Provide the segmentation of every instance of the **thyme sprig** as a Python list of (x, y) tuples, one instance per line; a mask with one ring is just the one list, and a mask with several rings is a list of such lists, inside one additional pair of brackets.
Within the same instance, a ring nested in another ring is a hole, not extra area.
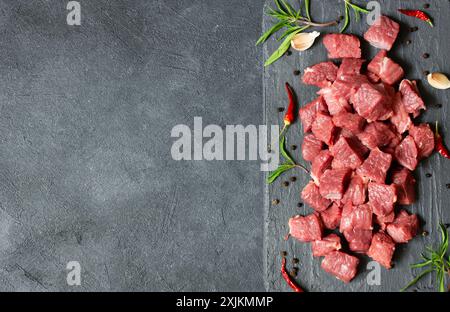
[[(282, 42), (279, 46), (266, 61), (264, 66), (267, 66), (273, 63), (286, 53), (290, 46), (290, 42), (295, 35), (311, 27), (325, 27), (339, 24), (337, 20), (335, 20), (323, 23), (314, 22), (311, 17), (310, 10), (310, 0), (304, 0), (303, 3), (299, 10), (295, 10), (286, 0), (274, 0), (275, 8), (269, 7), (266, 13), (278, 21), (258, 39), (256, 45), (261, 44), (268, 40), (271, 36), (280, 31), (284, 30), (277, 40)], [(340, 31), (343, 32), (348, 27), (350, 19), (350, 8), (354, 11), (356, 20), (358, 21), (360, 13), (368, 13), (369, 11), (354, 4), (349, 0), (344, 0), (345, 4), (345, 21), (343, 26)]]
[(434, 249), (431, 247), (426, 247), (426, 254), (422, 253), (421, 257), (423, 261), (419, 263), (411, 265), (411, 268), (415, 269), (420, 268), (427, 268), (423, 271), (412, 280), (409, 284), (404, 287), (401, 291), (404, 291), (414, 285), (425, 276), (435, 271), (436, 277), (436, 281), (438, 285), (438, 292), (446, 292), (445, 283), (446, 275), (450, 275), (450, 256), (447, 256), (447, 253), (449, 245), (449, 235), (447, 229), (442, 223), (440, 226), (441, 238), (441, 242), (438, 248)]

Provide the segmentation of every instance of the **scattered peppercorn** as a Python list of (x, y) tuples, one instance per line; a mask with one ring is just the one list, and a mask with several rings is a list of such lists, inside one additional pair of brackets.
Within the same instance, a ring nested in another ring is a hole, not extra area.
[(426, 9), (430, 8), (430, 4), (426, 3), (426, 5), (425, 3), (423, 7)]
[(437, 109), (438, 108), (442, 108), (442, 104), (436, 104)]
[(291, 183), (292, 182), (294, 182), (298, 179), (294, 176), (290, 178)]
[(290, 56), (292, 53), (291, 49), (290, 51), (289, 49), (286, 53), (287, 56)]
[(299, 70), (295, 70), (294, 69), (293, 74), (296, 76), (300, 75), (301, 72)]
[(300, 207), (298, 208), (303, 207), (303, 203), (299, 202), (297, 205), (297, 207)]
[(283, 112), (285, 110), (284, 107), (280, 107), (276, 110), (278, 110), (278, 112)]
[(430, 234), (426, 231), (424, 231), (421, 233), (423, 234), (421, 235), (425, 237), (429, 235)]
[(407, 40), (404, 42), (408, 45), (409, 45), (413, 42), (411, 40)]
[(423, 56), (423, 58), (427, 59), (431, 56), (427, 53), (424, 53)]
[(274, 199), (272, 202), (273, 205), (278, 205), (280, 202), (280, 200), (278, 199)]
[(288, 181), (284, 181), (283, 184), (284, 187), (288, 187), (289, 186), (289, 182)]
[(297, 258), (293, 258), (292, 261), (293, 264), (298, 264), (299, 263), (299, 259)]
[(345, 17), (342, 15), (340, 17), (339, 15), (339, 20), (344, 20)]
[(416, 25), (415, 27), (411, 27), (410, 30), (410, 32), (413, 32), (418, 31), (418, 27)]
[(291, 148), (292, 150), (296, 150), (297, 149), (297, 145), (292, 145)]
[(281, 251), (281, 253), (280, 253), (282, 257), (285, 257), (289, 254), (285, 251)]
[(269, 153), (273, 153), (272, 152), (271, 146), (268, 146), (267, 148), (267, 152)]
[(427, 76), (431, 73), (429, 71), (425, 71), (423, 72), (424, 76)]
[(425, 177), (426, 176), (428, 178), (432, 177), (432, 174), (430, 173), (426, 173)]
[(450, 189), (450, 183), (445, 185), (447, 186), (446, 187), (449, 189)]
[(294, 269), (292, 269), (289, 274), (290, 274), (291, 277), (296, 277), (298, 273), (298, 271)]

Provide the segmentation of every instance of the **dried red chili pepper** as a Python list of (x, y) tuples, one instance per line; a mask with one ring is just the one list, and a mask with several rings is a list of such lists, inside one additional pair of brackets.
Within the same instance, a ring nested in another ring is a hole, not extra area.
[(285, 85), (286, 91), (288, 95), (288, 99), (289, 101), (286, 113), (284, 117), (284, 126), (282, 132), (294, 122), (295, 118), (295, 106), (296, 108), (295, 101), (296, 103), (294, 92), (290, 85), (286, 81)]
[(432, 27), (434, 26), (431, 19), (425, 12), (418, 10), (409, 10), (399, 9), (398, 11), (403, 14), (414, 17), (426, 22)]
[(286, 268), (286, 259), (284, 256), (282, 259), (281, 273), (284, 279), (287, 283), (294, 291), (295, 292), (304, 292), (304, 290), (299, 286), (297, 284), (291, 277), (287, 271)]
[(438, 127), (438, 122), (436, 122), (436, 128), (435, 137), (436, 143), (435, 145), (436, 151), (444, 157), (448, 159), (450, 159), (450, 153), (446, 147), (445, 147), (442, 136), (439, 134)]

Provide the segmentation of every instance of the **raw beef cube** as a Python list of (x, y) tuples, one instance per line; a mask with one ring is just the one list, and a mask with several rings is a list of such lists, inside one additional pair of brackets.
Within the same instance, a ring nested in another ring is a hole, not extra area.
[(400, 25), (386, 16), (380, 16), (364, 35), (364, 39), (370, 43), (373, 47), (390, 51), (398, 35), (400, 29)]
[(329, 199), (324, 198), (320, 195), (319, 188), (313, 181), (310, 181), (305, 187), (302, 191), (301, 196), (304, 202), (310, 206), (315, 210), (320, 212), (325, 210), (330, 206), (331, 202)]
[(386, 216), (394, 211), (394, 205), (397, 201), (396, 188), (394, 185), (388, 185), (372, 182), (370, 182), (368, 186), (369, 201), (371, 208), (372, 206), (373, 213), (379, 216)]
[(322, 262), (321, 266), (324, 271), (335, 276), (339, 279), (346, 283), (348, 283), (356, 276), (359, 263), (359, 259), (355, 257), (340, 251), (334, 251), (325, 256), (324, 260)]
[(395, 243), (390, 236), (382, 232), (379, 232), (374, 235), (367, 255), (380, 264), (389, 270), (392, 266), (392, 260), (395, 250)]
[(354, 108), (359, 115), (367, 119), (369, 122), (379, 120), (385, 120), (389, 118), (392, 113), (392, 109), (389, 102), (388, 98), (370, 84), (364, 83), (352, 97), (350, 102), (353, 104)]
[(354, 135), (358, 134), (363, 131), (364, 128), (366, 124), (366, 120), (362, 117), (357, 114), (355, 114), (347, 112), (343, 112), (333, 116), (333, 122), (335, 126), (348, 130)]
[(407, 131), (410, 127), (412, 123), (411, 119), (403, 103), (402, 98), (400, 93), (397, 93), (392, 102), (393, 115), (391, 116), (390, 120), (400, 134), (402, 134)]
[(317, 93), (322, 95), (325, 101), (328, 108), (330, 114), (333, 115), (337, 114), (341, 112), (348, 111), (352, 108), (351, 107), (348, 102), (341, 94), (340, 90), (333, 84), (331, 87), (323, 88)]
[(302, 242), (310, 242), (322, 239), (323, 231), (323, 226), (321, 221), (319, 217), (314, 213), (304, 217), (302, 216), (295, 216), (289, 219), (289, 227), (290, 229), (289, 234), (296, 239)]
[(387, 51), (381, 50), (368, 65), (368, 71), (373, 73), (377, 75), (384, 82), (390, 85), (394, 85), (402, 79), (404, 75), (404, 71), (401, 66), (396, 63), (391, 59), (387, 55)]
[(357, 92), (362, 85), (369, 82), (368, 78), (364, 75), (355, 74), (353, 75), (343, 75), (333, 83), (332, 87), (337, 90), (337, 95), (346, 100), (349, 101), (353, 95)]
[(338, 200), (342, 199), (343, 195), (345, 192), (348, 185), (349, 178), (351, 177), (352, 171), (351, 169), (329, 169), (324, 172), (320, 178), (320, 184), (319, 188), (321, 196), (327, 199), (334, 200)]
[(351, 202), (347, 202), (344, 206), (342, 212), (342, 216), (340, 224), (340, 232), (348, 231), (353, 229), (364, 230), (372, 230), (373, 213), (370, 205), (366, 204), (358, 206), (353, 206)]
[(421, 159), (429, 157), (433, 152), (435, 148), (435, 140), (433, 132), (428, 124), (421, 124), (417, 126), (411, 126), (409, 133), (413, 138), (416, 144), (418, 151), (418, 158)]
[(356, 169), (362, 164), (363, 160), (363, 155), (361, 151), (355, 143), (354, 140), (341, 136), (337, 142), (329, 149), (334, 158), (332, 163), (332, 167), (337, 169), (340, 168), (347, 168)]
[(322, 88), (329, 87), (335, 81), (337, 76), (338, 68), (333, 62), (323, 62), (307, 68), (305, 69), (304, 74), (302, 78), (303, 83), (309, 85), (313, 85)]
[(393, 210), (393, 212), (386, 216), (381, 216), (373, 215), (375, 216), (374, 219), (376, 224), (378, 224), (383, 231), (386, 230), (387, 225), (393, 222), (395, 218), (395, 213)]
[(315, 158), (323, 148), (323, 142), (317, 139), (313, 134), (309, 134), (304, 137), (304, 140), (302, 144), (302, 154), (303, 158), (307, 161), (313, 161)]
[(354, 252), (361, 253), (365, 253), (368, 251), (371, 244), (372, 238), (372, 230), (366, 230), (354, 229), (352, 230), (344, 231), (344, 235), (348, 243), (349, 249)]
[(418, 150), (415, 142), (412, 136), (408, 135), (408, 136), (404, 138), (402, 142), (396, 147), (394, 156), (396, 161), (400, 164), (406, 168), (410, 169), (412, 171), (417, 167), (418, 161)]
[(416, 192), (415, 187), (416, 181), (411, 171), (405, 168), (397, 169), (392, 172), (392, 176), (391, 178), (393, 183), (397, 189), (397, 195), (398, 201), (397, 199), (398, 204), (403, 205), (409, 205), (415, 202), (416, 196)]
[(331, 207), (324, 211), (320, 213), (321, 218), (326, 229), (334, 230), (335, 229), (339, 226), (341, 220), (342, 212), (342, 208), (339, 204), (335, 203), (333, 203)]
[(314, 121), (312, 125), (312, 131), (315, 136), (326, 144), (328, 145), (332, 144), (333, 141), (336, 134), (337, 129), (334, 125), (332, 121), (332, 117), (323, 113), (319, 112), (318, 112)]
[(417, 215), (414, 214), (410, 215), (405, 211), (403, 209), (396, 217), (394, 221), (387, 226), (387, 231), (388, 233), (396, 243), (406, 243), (417, 235), (419, 228), (419, 221)]
[(365, 128), (363, 132), (357, 135), (358, 139), (366, 146), (371, 149), (379, 148), (391, 145), (396, 145), (400, 143), (401, 137), (392, 130), (387, 124), (380, 122), (375, 122), (368, 124)]
[(358, 58), (344, 58), (341, 64), (337, 73), (337, 79), (345, 79), (346, 76), (355, 75), (359, 75), (361, 72), (361, 68), (365, 60)]
[(317, 240), (313, 242), (312, 243), (312, 249), (313, 255), (314, 257), (318, 257), (325, 256), (331, 252), (336, 251), (341, 249), (341, 241), (339, 236), (335, 234), (331, 234), (321, 239), (323, 240)]
[(416, 117), (420, 114), (420, 110), (426, 110), (425, 105), (419, 93), (417, 86), (416, 81), (412, 81), (405, 79), (400, 83), (399, 90), (402, 96), (402, 101), (404, 105), (407, 112), (413, 114), (414, 117)]
[(314, 159), (312, 162), (311, 169), (311, 176), (315, 183), (318, 185), (320, 184), (319, 180), (322, 175), (325, 171), (331, 167), (331, 165), (333, 158), (329, 150), (322, 150)]
[(326, 113), (328, 112), (326, 104), (322, 96), (320, 96), (320, 97), (300, 108), (299, 112), (299, 116), (303, 126), (303, 129), (304, 133), (310, 132), (311, 130), (312, 125), (316, 116), (317, 112), (321, 112)]
[(366, 185), (361, 177), (357, 175), (353, 175), (350, 182), (347, 190), (343, 198), (344, 203), (345, 202), (350, 202), (354, 205), (356, 206), (364, 204), (366, 201), (367, 193), (367, 189)]
[(353, 35), (337, 34), (326, 34), (323, 39), (323, 43), (326, 48), (328, 52), (328, 58), (361, 58), (361, 54), (360, 43), (359, 38)]
[(364, 162), (361, 167), (357, 169), (357, 174), (371, 181), (380, 183), (384, 183), (386, 179), (386, 175), (391, 165), (392, 160), (392, 156), (379, 150), (378, 148), (374, 148), (370, 153), (368, 157)]

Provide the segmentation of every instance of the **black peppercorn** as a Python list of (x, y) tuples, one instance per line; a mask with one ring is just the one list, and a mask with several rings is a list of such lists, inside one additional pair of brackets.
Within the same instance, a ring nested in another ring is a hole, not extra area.
[(289, 254), (285, 251), (281, 251), (281, 256), (283, 257), (285, 257)]
[(296, 145), (292, 145), (291, 148), (292, 150), (296, 150), (297, 148), (297, 146)]
[(437, 109), (438, 108), (442, 108), (442, 104), (436, 104)]
[(292, 261), (293, 264), (298, 264), (299, 263), (299, 259), (297, 258), (293, 258)]
[(278, 110), (278, 112), (283, 112), (285, 110), (284, 107), (280, 107), (276, 110)]
[(426, 3), (426, 5), (425, 3), (423, 7), (425, 8), (423, 9), (427, 9), (430, 8), (430, 4)]
[(429, 71), (425, 71), (422, 73), (426, 76), (427, 76), (431, 73)]
[(422, 55), (424, 56), (422, 57), (426, 59), (430, 57), (431, 56), (427, 53), (425, 53)]
[(280, 202), (280, 200), (278, 199), (274, 199), (272, 202), (273, 205), (278, 205)]
[(289, 182), (288, 181), (284, 181), (283, 184), (284, 187), (288, 187), (289, 186)]
[(408, 45), (409, 45), (413, 42), (411, 40), (407, 40), (404, 42)]
[(294, 69), (293, 74), (296, 76), (300, 75), (301, 72), (299, 70), (295, 70)]
[(294, 182), (298, 179), (294, 176), (290, 178), (291, 183), (292, 182)]
[(429, 235), (430, 234), (426, 231), (424, 231), (421, 233), (423, 234), (421, 235), (425, 237)]
[(430, 173), (426, 173), (425, 177), (426, 176), (428, 178), (432, 177), (432, 174)]
[(286, 53), (287, 56), (290, 56), (292, 53), (292, 51), (288, 50)]
[(303, 203), (299, 202), (297, 205), (297, 207), (300, 207), (298, 208), (303, 207)]
[(446, 187), (449, 189), (450, 189), (450, 183), (445, 185), (447, 186)]

